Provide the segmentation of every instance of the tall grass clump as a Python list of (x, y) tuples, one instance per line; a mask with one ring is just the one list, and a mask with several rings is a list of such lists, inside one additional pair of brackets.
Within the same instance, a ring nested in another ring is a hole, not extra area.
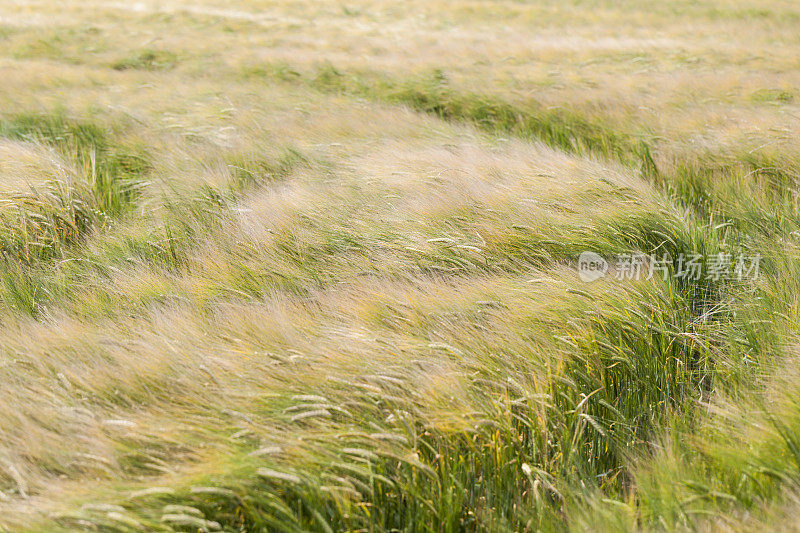
[(61, 255), (63, 247), (77, 243), (93, 228), (105, 225), (111, 220), (124, 214), (140, 194), (143, 184), (142, 178), (149, 168), (149, 164), (144, 156), (119, 150), (113, 145), (104, 129), (94, 123), (71, 120), (62, 115), (21, 114), (13, 116), (4, 116), (0, 121), (0, 136), (10, 139), (41, 143), (54, 149), (74, 166), (67, 179), (52, 178), (42, 187), (32, 187), (30, 191), (20, 191), (3, 198), (0, 222), (4, 229), (0, 234), (0, 245), (5, 256), (27, 262)]

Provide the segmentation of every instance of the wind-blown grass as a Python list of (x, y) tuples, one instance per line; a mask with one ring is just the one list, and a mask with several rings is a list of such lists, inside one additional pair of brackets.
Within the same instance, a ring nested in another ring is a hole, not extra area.
[[(0, 97), (0, 230), (0, 526), (9, 530), (196, 531), (492, 531), (778, 529), (795, 523), (798, 471), (796, 332), (800, 326), (797, 248), (797, 145), (792, 124), (797, 12), (777, 2), (670, 3), (366, 3), (345, 8), (284, 2), (220, 6), (179, 0), (168, 5), (65, 2), (51, 20), (42, 6), (4, 5), (0, 17), (14, 29), (1, 33), (9, 72)], [(761, 255), (759, 278), (680, 278), (675, 264), (649, 279), (629, 280), (612, 266), (616, 255), (637, 253), (671, 258)], [(605, 279), (585, 284), (575, 273), (577, 256), (590, 249), (613, 262)]]
[(62, 116), (23, 114), (4, 118), (0, 123), (0, 137), (49, 145), (74, 165), (63, 178), (55, 176), (43, 185), (3, 198), (2, 235), (2, 252), (5, 257), (28, 261), (62, 255), (62, 247), (77, 243), (93, 228), (128, 211), (142, 185), (141, 176), (146, 172), (148, 164), (142, 156), (111, 152), (104, 130), (94, 124), (71, 121)]

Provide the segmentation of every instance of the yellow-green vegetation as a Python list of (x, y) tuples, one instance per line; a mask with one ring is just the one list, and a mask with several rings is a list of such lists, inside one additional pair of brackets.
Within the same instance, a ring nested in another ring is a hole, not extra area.
[[(620, 531), (793, 530), (800, 514), (800, 376), (798, 352), (800, 278), (798, 182), (800, 178), (800, 6), (791, 0), (348, 1), (178, 0), (133, 2), (22, 0), (0, 4), (0, 527), (9, 531)], [(666, 276), (580, 281), (576, 259), (586, 249), (597, 253), (761, 257), (759, 276), (682, 278), (672, 262)]]

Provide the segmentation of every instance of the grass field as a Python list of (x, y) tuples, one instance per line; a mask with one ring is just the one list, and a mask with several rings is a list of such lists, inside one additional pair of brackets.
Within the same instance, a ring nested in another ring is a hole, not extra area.
[[(530, 0), (389, 1), (183, 0), (128, 2), (13, 0), (0, 5), (0, 531), (800, 531), (800, 54), (800, 6), (792, 0)], [(590, 284), (579, 275), (579, 255), (586, 250), (611, 258), (634, 254), (669, 258), (663, 275), (626, 277), (618, 267)], [(758, 271), (744, 275), (683, 277), (677, 257), (697, 256), (707, 273), (716, 257), (758, 258)]]

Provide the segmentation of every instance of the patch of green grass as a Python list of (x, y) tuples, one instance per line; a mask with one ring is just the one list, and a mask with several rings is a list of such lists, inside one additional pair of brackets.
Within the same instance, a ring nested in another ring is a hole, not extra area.
[(287, 63), (270, 63), (244, 67), (242, 67), (240, 74), (244, 79), (259, 79), (266, 78), (277, 79), (283, 81), (292, 81), (301, 78), (302, 74)]
[[(11, 54), (15, 59), (38, 60), (42, 59), (60, 61), (75, 64), (85, 63), (87, 57), (97, 53), (101, 49), (106, 46), (100, 30), (92, 25), (78, 28), (62, 28), (45, 31), (32, 32), (30, 37), (26, 38), (22, 30), (13, 31), (20, 36), (11, 41)], [(0, 36), (4, 35), (0, 29)], [(5, 35), (11, 36), (12, 32)]]
[(98, 222), (101, 223), (105, 217), (84, 200), (85, 195), (78, 190), (60, 182), (51, 182), (46, 188), (27, 194), (19, 194), (12, 198), (5, 198), (0, 205), (0, 254), (27, 262), (60, 255), (62, 248), (79, 242)]
[(794, 99), (794, 94), (787, 90), (776, 88), (770, 88), (768, 89), (762, 89), (755, 92), (750, 95), (750, 99), (753, 103), (762, 104), (786, 104), (791, 103)]
[(251, 155), (236, 155), (228, 160), (228, 167), (231, 173), (233, 181), (230, 185), (233, 190), (239, 192), (250, 190), (257, 186), (276, 182), (291, 177), (292, 172), (302, 167), (308, 167), (310, 163), (309, 158), (295, 148), (286, 147), (276, 159), (270, 160)]
[(69, 161), (75, 164), (77, 174), (70, 183), (53, 179), (44, 187), (27, 193), (23, 191), (4, 199), (0, 219), (4, 230), (0, 233), (2, 252), (5, 256), (28, 262), (60, 255), (64, 247), (77, 243), (94, 228), (105, 225), (113, 218), (123, 215), (136, 199), (144, 182), (140, 179), (150, 168), (144, 156), (120, 151), (113, 146), (104, 129), (90, 122), (71, 120), (58, 113), (49, 115), (33, 114), (4, 115), (0, 120), (0, 137), (39, 142), (52, 146)]
[(173, 69), (178, 63), (178, 55), (170, 51), (151, 49), (145, 49), (131, 53), (129, 56), (117, 60), (111, 64), (111, 68), (121, 71), (128, 70), (163, 71)]
[(3, 300), (6, 305), (31, 316), (36, 316), (39, 312), (42, 300), (49, 299), (44, 288), (30, 274), (18, 264), (6, 262), (0, 269), (0, 273), (3, 283)]
[(36, 39), (18, 46), (13, 53), (14, 57), (18, 59), (36, 59), (40, 58), (61, 60), (64, 56), (63, 48), (65, 43), (62, 36), (58, 34), (54, 34), (49, 36)]

